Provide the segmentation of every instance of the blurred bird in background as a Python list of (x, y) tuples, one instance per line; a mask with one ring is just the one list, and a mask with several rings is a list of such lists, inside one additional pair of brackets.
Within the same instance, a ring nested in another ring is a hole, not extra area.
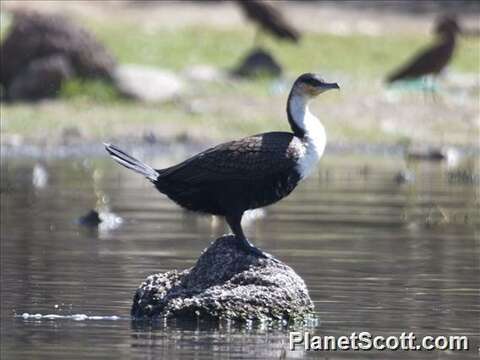
[(261, 32), (268, 33), (279, 39), (297, 43), (300, 39), (300, 32), (296, 29), (286, 20), (281, 12), (272, 3), (260, 0), (247, 0), (249, 1), (236, 0), (235, 2), (241, 9), (247, 18), (257, 25), (254, 41), (254, 49), (248, 53), (232, 73), (237, 76), (244, 77), (255, 77), (265, 75), (274, 77), (282, 75), (282, 68), (280, 64), (269, 51), (262, 47), (259, 43)]
[(296, 43), (300, 40), (300, 32), (287, 22), (279, 10), (273, 4), (259, 0), (237, 0), (236, 3), (241, 9), (247, 18), (259, 26), (255, 36), (255, 42), (257, 42), (259, 37), (259, 30), (262, 30), (282, 40), (287, 40)]
[(411, 80), (427, 76), (438, 76), (441, 72), (449, 63), (453, 56), (456, 45), (456, 37), (461, 31), (456, 19), (450, 16), (444, 16), (438, 20), (435, 29), (435, 33), (437, 38), (435, 43), (428, 48), (419, 53), (404, 65), (397, 70), (391, 73), (386, 80), (388, 84), (399, 80)]

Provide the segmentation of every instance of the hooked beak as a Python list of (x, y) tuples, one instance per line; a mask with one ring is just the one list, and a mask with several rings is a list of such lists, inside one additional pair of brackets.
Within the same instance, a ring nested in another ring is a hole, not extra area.
[(336, 83), (323, 83), (320, 88), (325, 90), (336, 89), (340, 89), (339, 85)]
[(332, 83), (320, 82), (322, 83), (318, 83), (312, 90), (312, 95), (315, 96), (316, 96), (329, 90), (336, 89), (340, 89), (339, 85), (336, 83)]

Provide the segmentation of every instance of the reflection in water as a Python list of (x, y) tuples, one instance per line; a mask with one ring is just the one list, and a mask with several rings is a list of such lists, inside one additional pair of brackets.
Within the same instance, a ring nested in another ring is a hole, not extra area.
[[(386, 358), (386, 353), (292, 353), (288, 351), (288, 328), (240, 327), (230, 324), (159, 322), (152, 323), (130, 322), (128, 315), (134, 290), (147, 275), (155, 272), (191, 267), (206, 244), (227, 229), (221, 221), (185, 212), (154, 190), (148, 182), (106, 160), (83, 162), (69, 159), (41, 163), (49, 178), (39, 187), (32, 181), (33, 161), (5, 160), (1, 175), (1, 284), (2, 358), (46, 358), (50, 359), (81, 358), (255, 358)], [(343, 335), (363, 331), (386, 336), (412, 330), (417, 335), (470, 335), (472, 352), (467, 353), (388, 353), (388, 358), (475, 358), (478, 341), (480, 304), (478, 287), (480, 255), (478, 233), (480, 223), (477, 161), (472, 161), (458, 169), (448, 169), (439, 163), (412, 162), (405, 165), (414, 175), (414, 181), (402, 183), (396, 181), (399, 159), (383, 158), (344, 158), (329, 156), (322, 163), (318, 175), (301, 184), (293, 194), (251, 221), (245, 230), (257, 245), (288, 263), (305, 279), (315, 305), (319, 322), (311, 331), (320, 335)], [(109, 209), (124, 220), (121, 226), (102, 232), (81, 228), (74, 221), (92, 208)], [(15, 318), (22, 313), (63, 315), (82, 314), (93, 318)], [(166, 163), (166, 159), (149, 159), (151, 163)], [(115, 322), (102, 316), (117, 316)]]

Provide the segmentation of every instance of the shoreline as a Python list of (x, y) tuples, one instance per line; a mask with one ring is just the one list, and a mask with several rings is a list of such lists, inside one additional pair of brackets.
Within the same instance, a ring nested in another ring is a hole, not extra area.
[[(35, 144), (27, 145), (1, 145), (0, 156), (2, 160), (33, 159), (43, 160), (48, 159), (80, 158), (87, 157), (95, 158), (107, 156), (102, 142), (91, 141), (73, 144), (63, 144), (43, 146)], [(171, 155), (180, 154), (184, 155), (193, 154), (219, 144), (219, 142), (199, 141), (181, 141), (175, 142), (164, 139), (159, 139), (152, 143), (144, 140), (123, 138), (118, 138), (111, 142), (123, 148), (128, 152), (141, 153), (149, 157), (167, 153)], [(331, 142), (327, 144), (326, 153), (334, 156), (345, 155), (376, 156), (397, 158), (406, 156), (410, 146), (402, 144), (371, 143)], [(432, 144), (426, 144), (420, 147), (425, 152), (452, 149), (462, 156), (480, 156), (480, 146), (462, 145), (451, 145), (439, 146)]]
[[(66, 84), (58, 98), (31, 103), (0, 103), (1, 158), (50, 158), (96, 156), (103, 152), (102, 142), (126, 143), (139, 148), (182, 149), (200, 150), (225, 141), (274, 130), (289, 130), (285, 117), (285, 105), (290, 85), (297, 75), (307, 70), (321, 73), (327, 80), (334, 80), (341, 85), (341, 92), (328, 94), (311, 104), (313, 109), (328, 131), (328, 150), (335, 153), (402, 154), (411, 147), (454, 148), (466, 153), (479, 154), (480, 120), (478, 64), (480, 43), (476, 38), (460, 39), (457, 53), (450, 66), (429, 94), (421, 81), (386, 87), (383, 80), (387, 73), (434, 40), (431, 31), (435, 17), (434, 12), (417, 16), (407, 13), (388, 12), (380, 16), (376, 8), (362, 7), (362, 18), (358, 17), (359, 7), (337, 6), (331, 2), (285, 3), (279, 4), (304, 34), (302, 42), (295, 46), (268, 39), (263, 44), (284, 67), (284, 75), (274, 79), (242, 80), (228, 76), (228, 72), (250, 49), (255, 30), (233, 3), (183, 3), (179, 5), (158, 2), (134, 7), (122, 1), (96, 2), (48, 2), (49, 6), (33, 1), (11, 1), (1, 6), (6, 12), (15, 8), (28, 8), (64, 14), (91, 31), (116, 57), (120, 66), (133, 65), (168, 73), (183, 84), (183, 89), (168, 101), (146, 102), (127, 100), (112, 94), (109, 87), (98, 83), (73, 81)], [(468, 27), (475, 25), (479, 13), (462, 14), (462, 21)], [(313, 14), (336, 21), (307, 23), (301, 20)], [(2, 24), (0, 35), (5, 35), (9, 25)], [(126, 25), (132, 30), (125, 34)], [(383, 2), (386, 10), (391, 4)]]

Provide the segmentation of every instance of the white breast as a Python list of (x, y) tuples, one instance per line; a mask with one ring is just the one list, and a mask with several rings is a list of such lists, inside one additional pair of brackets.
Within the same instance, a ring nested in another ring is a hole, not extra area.
[(317, 164), (324, 152), (326, 144), (326, 133), (324, 128), (320, 121), (315, 116), (309, 112), (307, 107), (304, 115), (302, 127), (305, 131), (305, 135), (302, 140), (304, 148), (301, 156), (298, 162), (297, 169), (302, 179), (306, 178), (310, 174)]
[(303, 148), (298, 162), (297, 169), (302, 179), (306, 178), (313, 170), (324, 152), (326, 144), (326, 133), (324, 128), (320, 121), (309, 111), (308, 103), (309, 99), (304, 96), (293, 94), (289, 101), (290, 111), (297, 126), (304, 130), (305, 134), (302, 140)]
[(317, 134), (320, 136), (312, 137), (305, 137), (304, 144), (304, 151), (298, 162), (297, 169), (302, 179), (303, 179), (310, 175), (314, 169), (323, 154), (326, 144), (326, 140), (325, 131), (323, 131), (323, 134)]

